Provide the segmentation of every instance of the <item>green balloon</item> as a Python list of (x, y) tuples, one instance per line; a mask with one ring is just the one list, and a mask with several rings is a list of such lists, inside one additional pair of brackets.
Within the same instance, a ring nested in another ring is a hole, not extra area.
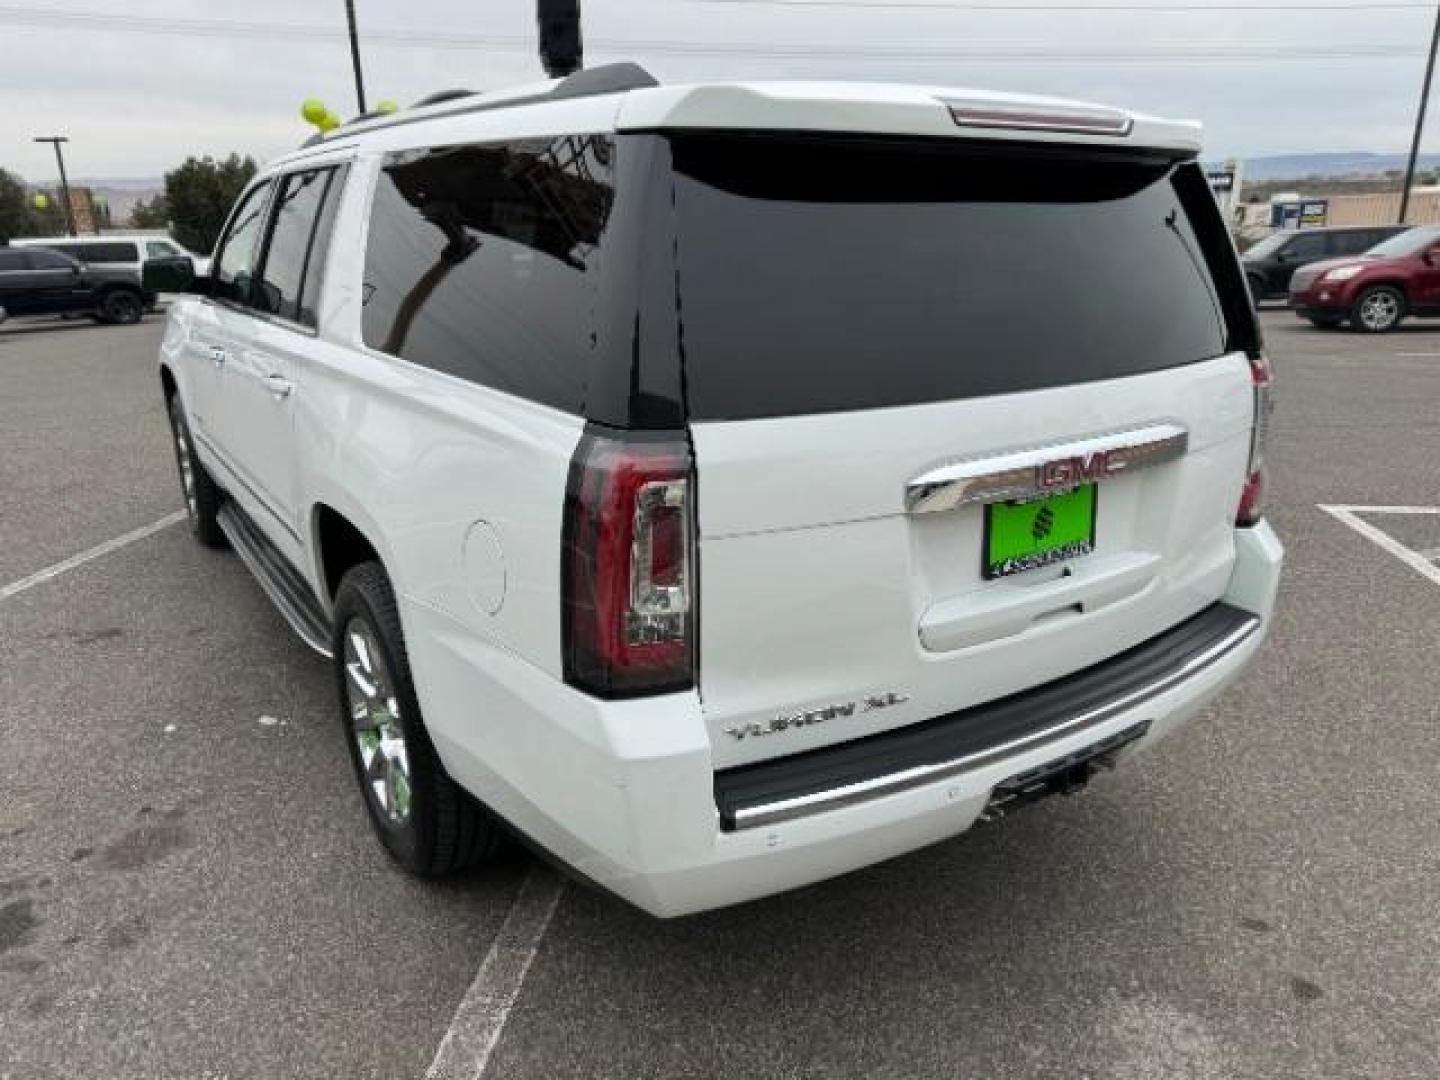
[(382, 99), (375, 105), (375, 111), (382, 114), (389, 114), (397, 112), (399, 108), (397, 103), (393, 100), (389, 99)]
[(319, 126), (328, 112), (324, 102), (318, 98), (312, 97), (306, 99), (302, 104), (300, 111), (303, 119), (312, 124)]
[(341, 122), (339, 117), (333, 112), (327, 111), (317, 125), (322, 132), (328, 132), (339, 127)]
[(32, 204), (37, 211), (43, 211), (49, 208), (49, 199), (45, 194), (37, 192), (33, 197)]

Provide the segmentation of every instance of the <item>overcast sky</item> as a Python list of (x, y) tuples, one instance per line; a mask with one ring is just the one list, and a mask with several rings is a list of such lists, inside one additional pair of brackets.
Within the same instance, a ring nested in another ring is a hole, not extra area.
[[(845, 78), (906, 81), (1059, 94), (1204, 120), (1208, 158), (1322, 150), (1407, 150), (1435, 7), (1412, 0), (1253, 0), (1020, 0), (1014, 4), (977, 0), (583, 0), (588, 64), (624, 58), (640, 60), (664, 81), (715, 78)], [(53, 156), (32, 134), (68, 134), (67, 166), (72, 177), (156, 177), (190, 154), (251, 153), (262, 160), (295, 145), (309, 133), (296, 113), (303, 97), (317, 95), (343, 116), (354, 114), (354, 96), (341, 0), (124, 0), (0, 0), (0, 165), (36, 181), (53, 181)], [(534, 48), (534, 0), (357, 0), (367, 93), (405, 103), (448, 87), (490, 88), (541, 78)], [(1425, 150), (1440, 150), (1440, 106), (1433, 104)], [(1185, 11), (1132, 10), (1184, 5)]]

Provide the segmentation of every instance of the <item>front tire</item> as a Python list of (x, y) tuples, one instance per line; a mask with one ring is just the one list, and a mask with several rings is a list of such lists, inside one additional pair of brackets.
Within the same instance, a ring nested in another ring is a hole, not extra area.
[(1400, 290), (1392, 286), (1380, 285), (1367, 288), (1359, 294), (1352, 308), (1350, 320), (1353, 329), (1367, 333), (1384, 333), (1394, 329), (1406, 315), (1405, 297)]
[(223, 547), (227, 540), (218, 523), (218, 513), (224, 495), (195, 455), (193, 442), (179, 394), (175, 393), (169, 397), (167, 404), (178, 471), (192, 533), (205, 546), (216, 548)]
[(127, 325), (139, 322), (144, 313), (144, 301), (140, 294), (128, 289), (115, 289), (105, 294), (100, 301), (98, 312), (102, 321), (113, 324)]
[(407, 871), (423, 878), (449, 875), (484, 860), (497, 850), (502, 836), (494, 818), (448, 777), (426, 732), (414, 688), (394, 594), (386, 574), (378, 563), (366, 562), (345, 573), (336, 595), (331, 645), (342, 722), (353, 767), (373, 830), (391, 857)]

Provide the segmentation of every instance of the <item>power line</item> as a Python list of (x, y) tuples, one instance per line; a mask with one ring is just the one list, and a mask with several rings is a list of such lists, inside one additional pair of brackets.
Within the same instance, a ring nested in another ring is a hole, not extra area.
[[(1161, 46), (1140, 52), (1109, 49), (1065, 49), (1021, 44), (967, 45), (912, 44), (837, 48), (804, 44), (713, 43), (623, 39), (590, 39), (593, 51), (612, 55), (733, 56), (761, 59), (796, 59), (821, 58), (938, 63), (962, 61), (983, 64), (1066, 63), (1143, 64), (1321, 62), (1421, 56), (1417, 43), (1358, 43), (1340, 46), (1238, 45)], [(102, 31), (219, 38), (333, 42), (346, 34), (342, 27), (311, 24), (139, 16), (99, 12), (59, 11), (0, 4), (0, 23), (50, 29), (59, 26)], [(422, 32), (377, 29), (366, 31), (366, 41), (377, 45), (452, 50), (485, 50), (533, 54), (535, 45), (532, 37)]]

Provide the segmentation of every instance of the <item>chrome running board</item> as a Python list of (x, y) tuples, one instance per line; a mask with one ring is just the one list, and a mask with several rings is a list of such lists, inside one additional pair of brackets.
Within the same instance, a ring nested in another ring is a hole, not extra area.
[(330, 621), (313, 592), (300, 573), (275, 547), (246, 513), (228, 498), (217, 514), (217, 522), (242, 562), (256, 579), (262, 590), (302, 641), (321, 656), (331, 659), (330, 636)]

